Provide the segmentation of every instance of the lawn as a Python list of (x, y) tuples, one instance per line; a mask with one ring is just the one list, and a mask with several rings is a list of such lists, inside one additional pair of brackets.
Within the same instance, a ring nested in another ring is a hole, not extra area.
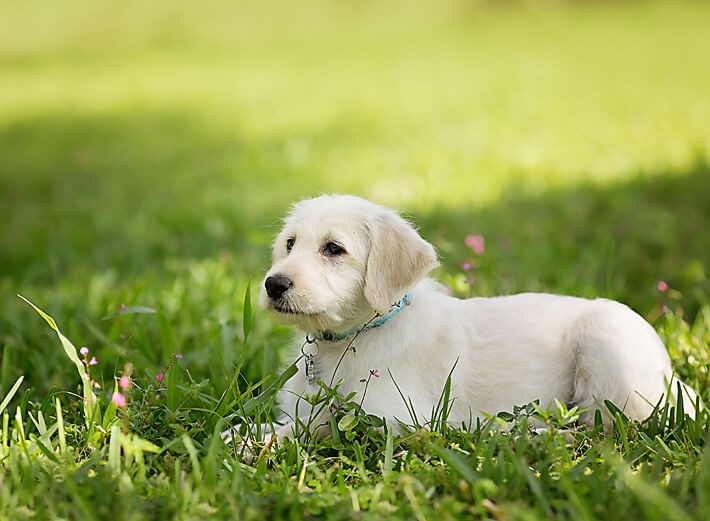
[[(668, 407), (665, 422), (630, 423), (620, 414), (611, 432), (580, 429), (569, 435), (570, 411), (537, 412), (521, 403), (510, 429), (466, 432), (444, 427), (396, 436), (369, 426), (377, 420), (360, 415), (322, 443), (291, 443), (244, 463), (237, 447), (222, 444), (219, 430), (240, 417), (266, 419), (283, 356), (294, 335), (256, 307), (256, 297), (278, 223), (292, 201), (319, 193), (350, 192), (402, 210), (438, 249), (443, 266), (434, 274), (457, 294), (484, 296), (530, 290), (615, 298), (630, 305), (649, 320), (667, 343), (676, 371), (710, 403), (710, 233), (710, 31), (710, 5), (699, 2), (416, 2), (231, 2), (31, 1), (4, 6), (0, 18), (0, 385), (0, 519), (268, 519), (312, 517), (382, 519), (706, 519), (710, 517), (710, 459), (705, 453), (710, 413), (703, 411), (692, 421)], [(90, 350), (72, 363), (56, 334), (17, 293), (50, 314), (72, 345)], [(484, 235), (487, 247), (470, 273), (461, 268), (471, 255), (463, 240), (468, 233)], [(109, 405), (119, 377), (131, 379), (124, 409)], [(526, 430), (530, 414), (545, 415), (551, 429), (535, 436)], [(88, 369), (99, 388), (84, 389), (81, 376)]]

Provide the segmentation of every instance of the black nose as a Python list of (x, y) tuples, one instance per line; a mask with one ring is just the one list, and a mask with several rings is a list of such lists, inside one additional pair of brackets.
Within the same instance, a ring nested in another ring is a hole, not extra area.
[(282, 297), (285, 292), (293, 286), (292, 280), (283, 275), (277, 274), (266, 278), (264, 285), (268, 296), (272, 299), (278, 299)]

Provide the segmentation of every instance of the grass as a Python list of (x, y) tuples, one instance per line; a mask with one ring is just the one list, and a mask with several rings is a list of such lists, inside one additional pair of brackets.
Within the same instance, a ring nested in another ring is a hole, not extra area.
[[(218, 434), (234, 412), (265, 419), (282, 357), (293, 336), (252, 305), (275, 229), (289, 202), (320, 192), (352, 192), (405, 210), (441, 253), (443, 266), (435, 275), (464, 296), (538, 290), (622, 299), (650, 320), (666, 342), (677, 372), (709, 401), (710, 285), (708, 281), (710, 201), (710, 71), (706, 65), (708, 7), (701, 3), (638, 2), (618, 5), (528, 3), (496, 7), (463, 2), (381, 3), (268, 2), (238, 7), (228, 2), (114, 3), (76, 0), (61, 5), (36, 0), (4, 8), (0, 23), (0, 292), (1, 519), (169, 519), (346, 517), (412, 519), (479, 517), (502, 519), (706, 519), (710, 514), (710, 460), (704, 452), (710, 417), (705, 410), (693, 422), (666, 408), (671, 422), (630, 423), (620, 416), (610, 433), (579, 429), (570, 440), (563, 430), (574, 415), (562, 408), (547, 415), (551, 428), (538, 436), (526, 433), (530, 407), (515, 412), (512, 431), (482, 429), (470, 434), (443, 426), (396, 436), (369, 428), (378, 422), (345, 406), (339, 436), (314, 445), (289, 444), (248, 464)], [(52, 316), (71, 344), (90, 348), (96, 407), (84, 408), (83, 361), (72, 363), (52, 329), (16, 296), (18, 292)], [(460, 265), (468, 259), (463, 239), (469, 233), (485, 235), (486, 243), (470, 289)], [(119, 376), (132, 378), (126, 411), (109, 405)], [(660, 293), (657, 281), (666, 280), (672, 289)]]

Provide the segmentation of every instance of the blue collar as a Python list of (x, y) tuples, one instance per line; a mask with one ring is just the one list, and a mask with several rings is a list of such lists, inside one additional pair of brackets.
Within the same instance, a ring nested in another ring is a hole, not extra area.
[(337, 333), (330, 331), (325, 331), (320, 334), (321, 339), (331, 342), (338, 342), (357, 335), (361, 333), (384, 325), (387, 321), (412, 302), (412, 297), (411, 293), (407, 293), (400, 301), (394, 304), (388, 313), (382, 316), (378, 316), (363, 326), (361, 327), (351, 329), (342, 333)]

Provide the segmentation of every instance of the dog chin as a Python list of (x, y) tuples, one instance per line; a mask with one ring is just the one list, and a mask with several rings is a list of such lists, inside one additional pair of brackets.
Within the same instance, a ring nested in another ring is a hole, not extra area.
[(331, 328), (333, 324), (337, 324), (342, 321), (341, 317), (335, 314), (324, 311), (301, 310), (290, 307), (281, 307), (274, 305), (270, 305), (268, 309), (279, 323), (285, 325), (294, 326), (303, 331), (322, 331)]

